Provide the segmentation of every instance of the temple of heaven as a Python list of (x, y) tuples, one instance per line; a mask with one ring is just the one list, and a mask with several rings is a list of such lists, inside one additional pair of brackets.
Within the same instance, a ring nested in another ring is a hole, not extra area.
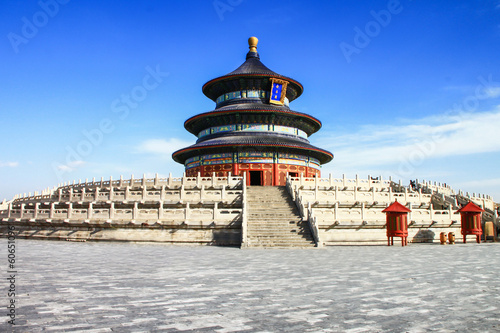
[(187, 176), (213, 176), (225, 176), (229, 173), (242, 176), (246, 173), (247, 185), (285, 186), (286, 182), (286, 175), (310, 177), (320, 177), (320, 165), (330, 162), (333, 158), (332, 153), (311, 145), (307, 138), (321, 128), (321, 121), (307, 114), (291, 110), (288, 105), (302, 94), (303, 86), (296, 80), (276, 73), (268, 68), (261, 62), (257, 49), (258, 38), (252, 37), (248, 41), (250, 49), (246, 56), (246, 61), (234, 71), (211, 80), (204, 84), (202, 90), (205, 95), (216, 103), (215, 110), (196, 115), (186, 120), (183, 126), (198, 138), (196, 143), (173, 153), (173, 159), (177, 162), (184, 164)]

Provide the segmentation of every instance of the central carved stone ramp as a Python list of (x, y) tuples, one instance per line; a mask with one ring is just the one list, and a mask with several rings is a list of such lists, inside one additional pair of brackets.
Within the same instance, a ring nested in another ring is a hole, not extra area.
[(297, 208), (285, 187), (271, 186), (249, 186), (247, 189), (247, 211), (248, 215), (247, 240), (248, 247), (315, 247), (315, 243), (313, 238), (307, 221), (302, 221)]

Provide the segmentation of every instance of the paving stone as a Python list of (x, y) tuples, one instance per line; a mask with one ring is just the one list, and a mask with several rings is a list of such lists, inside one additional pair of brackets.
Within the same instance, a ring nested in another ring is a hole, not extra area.
[[(16, 240), (17, 265), (16, 288), (18, 292), (16, 326), (10, 326), (4, 318), (0, 324), (0, 331), (27, 332), (494, 332), (500, 331), (500, 243), (446, 245), (412, 244), (407, 247), (368, 246), (330, 247), (323, 249), (247, 249), (102, 242), (88, 243)], [(4, 310), (8, 300), (4, 292), (0, 300)], [(6, 239), (0, 239), (0, 248), (6, 249)], [(3, 272), (7, 270), (4, 259)]]

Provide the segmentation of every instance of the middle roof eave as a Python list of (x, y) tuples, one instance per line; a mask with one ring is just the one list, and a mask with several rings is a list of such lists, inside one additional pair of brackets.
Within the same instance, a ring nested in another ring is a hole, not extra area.
[[(264, 105), (252, 106), (231, 105), (227, 107), (217, 109), (196, 115), (186, 120), (183, 126), (191, 133), (196, 135), (202, 130), (211, 127), (214, 119), (220, 119), (220, 125), (229, 125), (227, 117), (240, 117), (242, 118), (254, 114), (266, 114), (274, 117), (276, 123), (280, 122), (284, 125), (286, 118), (297, 119), (301, 121), (300, 128), (310, 135), (316, 132), (321, 128), (322, 124), (318, 119), (307, 114), (291, 110), (287, 108), (282, 108)], [(276, 117), (281, 117), (282, 119), (276, 121)], [(236, 124), (236, 122), (230, 124)]]

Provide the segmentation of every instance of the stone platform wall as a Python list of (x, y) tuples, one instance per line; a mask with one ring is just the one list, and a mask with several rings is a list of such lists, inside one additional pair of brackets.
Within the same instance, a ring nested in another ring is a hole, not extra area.
[[(408, 215), (409, 227), (409, 234), (408, 241), (413, 242), (439, 242), (440, 232), (454, 232), (457, 242), (462, 242), (462, 237), (460, 233), (460, 214), (456, 212), (458, 203), (451, 197), (455, 192), (449, 185), (429, 182), (416, 182), (419, 186), (415, 188), (404, 186), (389, 179), (385, 180), (380, 177), (373, 177), (349, 179), (345, 177), (335, 178), (288, 177), (287, 188), (299, 208), (304, 219), (308, 220), (316, 236), (317, 242), (325, 245), (346, 244), (387, 244), (386, 228), (386, 215), (382, 211), (396, 200), (412, 210)], [(496, 205), (490, 196), (481, 195), (465, 195), (460, 191), (456, 191), (467, 199), (487, 209)], [(450, 202), (446, 209), (434, 209), (433, 199), (435, 195), (446, 197)]]
[[(246, 233), (246, 187), (244, 178), (235, 176), (213, 177), (150, 178), (90, 181), (62, 185), (39, 194), (15, 197), (12, 201), (2, 203), (0, 207), (0, 236), (6, 236), (7, 226), (15, 227), (18, 237), (80, 241), (90, 240), (145, 241), (239, 246)], [(449, 185), (424, 182), (416, 182), (418, 188), (408, 187), (380, 178), (329, 178), (287, 177), (287, 190), (297, 205), (303, 219), (309, 222), (317, 244), (325, 245), (348, 244), (386, 244), (385, 215), (382, 210), (396, 200), (412, 210), (409, 216), (409, 242), (438, 242), (440, 233), (455, 232), (457, 242), (461, 242), (460, 227), (460, 216), (456, 212), (457, 199), (467, 198), (485, 208), (496, 207), (491, 197), (478, 195), (466, 196), (461, 191), (455, 192)], [(446, 209), (434, 209), (435, 198), (449, 204)], [(493, 212), (495, 221), (498, 227), (498, 214)], [(453, 197), (456, 192), (461, 197)], [(264, 211), (270, 207), (260, 207)]]
[(83, 241), (87, 240), (148, 241), (239, 246), (241, 242), (241, 224), (243, 217), (243, 177), (199, 177), (136, 179), (109, 181), (77, 183), (61, 186), (47, 193), (31, 196), (21, 196), (8, 203), (7, 207), (0, 211), (0, 234), (5, 235), (8, 225), (13, 226), (18, 233), (18, 237)]

